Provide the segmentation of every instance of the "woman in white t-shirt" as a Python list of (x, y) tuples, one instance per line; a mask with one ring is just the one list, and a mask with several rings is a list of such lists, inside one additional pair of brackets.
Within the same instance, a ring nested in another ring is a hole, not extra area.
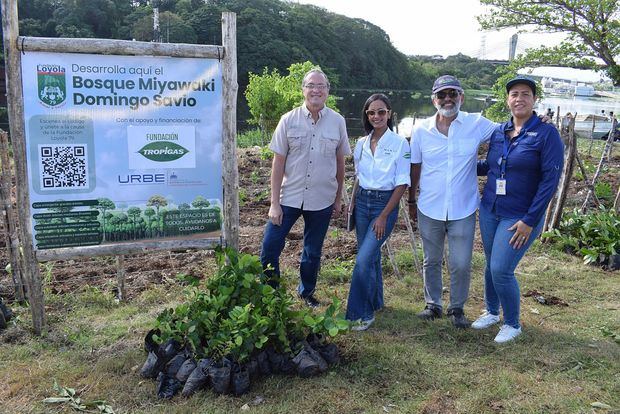
[(374, 312), (383, 307), (383, 286), (381, 266), (381, 247), (392, 231), (397, 219), (399, 201), (410, 183), (410, 147), (408, 141), (392, 131), (393, 124), (390, 100), (383, 94), (372, 94), (364, 104), (362, 115), (364, 129), (368, 135), (359, 139), (354, 151), (354, 160), (357, 180), (354, 189), (353, 201), (358, 251), (352, 277), (346, 316), (348, 320), (362, 322), (352, 328), (356, 330), (366, 330), (374, 321)]

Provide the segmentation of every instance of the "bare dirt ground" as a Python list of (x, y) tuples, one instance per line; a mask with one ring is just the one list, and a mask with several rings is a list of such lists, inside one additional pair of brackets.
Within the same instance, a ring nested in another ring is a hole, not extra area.
[[(240, 249), (247, 253), (258, 254), (269, 207), (269, 179), (271, 160), (263, 156), (260, 148), (239, 149), (240, 197)], [(201, 275), (206, 273), (212, 252), (201, 250), (165, 251), (125, 256), (127, 295), (129, 299), (152, 285), (170, 281), (179, 273)], [(114, 289), (117, 270), (114, 256), (41, 263), (42, 276), (51, 293), (64, 293), (76, 291), (87, 285), (107, 289)], [(324, 264), (335, 259), (348, 260), (354, 258), (357, 249), (354, 234), (346, 231), (344, 216), (333, 220), (324, 244), (323, 253)], [(296, 269), (299, 264), (299, 257), (303, 243), (303, 221), (299, 220), (289, 235), (281, 260), (281, 268)], [(5, 268), (9, 261), (5, 238), (0, 235), (0, 296), (11, 302), (14, 298), (13, 282)], [(620, 151), (617, 145), (609, 167), (599, 180), (610, 184), (614, 197), (620, 183)], [(584, 182), (574, 179), (566, 206), (569, 210), (582, 203), (587, 190)], [(397, 250), (406, 248), (411, 245), (402, 216), (391, 238), (392, 246)], [(582, 155), (582, 161), (596, 166), (600, 155), (593, 152), (593, 156)], [(347, 165), (347, 181), (349, 188), (353, 181), (352, 162)], [(475, 249), (481, 251), (480, 241), (477, 237)]]

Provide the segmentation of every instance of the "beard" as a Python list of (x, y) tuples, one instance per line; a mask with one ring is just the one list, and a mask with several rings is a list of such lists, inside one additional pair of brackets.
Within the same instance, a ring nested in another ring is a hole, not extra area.
[(454, 105), (452, 108), (448, 109), (443, 108), (440, 104), (435, 104), (435, 107), (441, 116), (449, 118), (452, 117), (456, 116), (460, 110), (460, 106), (461, 106), (460, 100), (458, 100), (454, 102), (453, 101)]

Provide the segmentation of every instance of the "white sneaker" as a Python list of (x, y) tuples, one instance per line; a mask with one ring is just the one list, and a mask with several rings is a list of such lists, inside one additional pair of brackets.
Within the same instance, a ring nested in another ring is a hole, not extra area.
[(471, 327), (474, 329), (485, 329), (499, 322), (499, 315), (494, 315), (486, 311), (477, 319), (472, 323)]
[(351, 327), (351, 330), (356, 331), (364, 331), (368, 329), (373, 323), (375, 320), (374, 316), (373, 318), (372, 318), (368, 320), (362, 321), (358, 324), (355, 325)]
[(514, 340), (518, 336), (522, 333), (521, 327), (518, 329), (508, 325), (503, 325), (494, 340), (497, 343), (503, 343)]

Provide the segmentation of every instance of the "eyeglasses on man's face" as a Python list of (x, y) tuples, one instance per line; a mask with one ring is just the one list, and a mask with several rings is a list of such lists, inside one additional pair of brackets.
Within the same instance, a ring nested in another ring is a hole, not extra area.
[(375, 115), (375, 114), (382, 117), (386, 115), (389, 111), (388, 109), (380, 109), (378, 110), (366, 110), (365, 112), (368, 117), (376, 116)]
[(444, 90), (435, 93), (435, 97), (438, 99), (444, 99), (447, 97), (449, 97), (453, 99), (457, 98), (460, 94), (460, 92), (456, 90), (450, 90), (446, 91)]
[(325, 84), (320, 84), (309, 83), (304, 85), (304, 87), (308, 89), (325, 90), (329, 88), (329, 85)]

